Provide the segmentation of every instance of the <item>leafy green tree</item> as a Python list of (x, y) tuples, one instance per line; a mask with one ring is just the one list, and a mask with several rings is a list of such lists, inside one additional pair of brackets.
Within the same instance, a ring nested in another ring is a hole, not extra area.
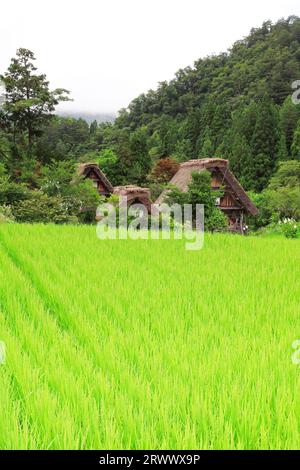
[(8, 163), (10, 159), (10, 144), (6, 134), (0, 130), (0, 159), (4, 162)]
[(91, 122), (89, 130), (90, 130), (90, 135), (95, 135), (97, 132), (98, 128), (98, 124), (96, 120), (95, 120)]
[(191, 204), (193, 209), (193, 217), (195, 220), (196, 212), (196, 204), (204, 204), (204, 219), (205, 229), (209, 231), (224, 230), (227, 225), (227, 221), (226, 216), (216, 207), (216, 198), (221, 197), (223, 191), (214, 191), (211, 187), (211, 175), (207, 170), (202, 172), (194, 172), (192, 175), (192, 179), (188, 187), (188, 191), (185, 193), (180, 190), (176, 187), (172, 187), (166, 198), (167, 202), (171, 205), (175, 203), (182, 205), (185, 204)]
[(40, 131), (42, 126), (49, 120), (55, 109), (55, 107), (59, 102), (69, 100), (67, 90), (61, 88), (50, 91), (49, 84), (44, 74), (39, 75), (35, 73), (37, 69), (34, 65), (35, 58), (33, 53), (27, 49), (21, 48), (17, 50), (16, 57), (12, 59), (7, 72), (0, 76), (6, 88), (6, 99), (3, 108), (5, 115), (5, 122), (7, 126), (12, 132), (15, 141), (17, 133), (27, 133), (28, 145), (31, 150), (33, 139)]
[(102, 171), (113, 181), (115, 172), (116, 172), (117, 168), (117, 156), (115, 152), (111, 149), (104, 149), (99, 152), (99, 155), (97, 161)]
[(295, 105), (292, 101), (291, 96), (288, 96), (285, 100), (280, 110), (280, 124), (286, 140), (287, 151), (290, 156), (291, 152), (291, 148), (293, 141), (294, 133), (296, 129), (298, 121), (300, 120), (300, 106)]
[(292, 218), (298, 221), (300, 220), (300, 187), (286, 188), (281, 188), (278, 190), (266, 190), (264, 191), (266, 199), (265, 206), (269, 209), (272, 214), (271, 220), (281, 220), (285, 218)]
[(147, 131), (146, 127), (141, 127), (131, 134), (129, 139), (130, 159), (132, 163), (128, 169), (127, 177), (129, 182), (140, 184), (142, 184), (149, 172), (152, 164), (149, 154), (148, 150), (148, 146)]
[(6, 170), (5, 166), (1, 163), (0, 170), (0, 205), (5, 205), (9, 206), (13, 204), (18, 204), (21, 200), (25, 200), (28, 197), (29, 191), (27, 187), (24, 183), (17, 183), (12, 181)]
[[(159, 117), (157, 124), (158, 124), (158, 133), (160, 138), (161, 146), (161, 153), (160, 157), (166, 157), (172, 153), (176, 145), (177, 139), (177, 126), (175, 120), (164, 114)], [(143, 132), (146, 133), (146, 127), (143, 127)]]
[(280, 163), (278, 169), (271, 179), (267, 188), (259, 194), (249, 193), (250, 197), (258, 208), (259, 212), (258, 217), (249, 217), (249, 223), (254, 230), (285, 218), (293, 218), (300, 221), (300, 161), (290, 160)]
[(214, 155), (214, 146), (211, 139), (209, 130), (207, 127), (204, 137), (203, 144), (200, 151), (200, 158), (211, 157), (215, 156)]
[(34, 152), (38, 160), (42, 164), (48, 164), (53, 160), (62, 160), (71, 159), (69, 160), (79, 159), (90, 151), (95, 151), (99, 146), (92, 139), (94, 138), (90, 134), (89, 127), (86, 121), (80, 118), (78, 119), (54, 116), (41, 130), (41, 135), (35, 139)]
[(40, 185), (42, 192), (48, 196), (62, 199), (65, 209), (70, 216), (74, 216), (82, 222), (93, 222), (95, 219), (96, 210), (102, 199), (94, 188), (90, 179), (85, 179), (76, 175), (74, 162), (70, 161), (58, 162), (53, 161), (49, 166), (42, 168), (42, 173)]
[(258, 106), (258, 113), (251, 141), (251, 149), (252, 157), (249, 163), (248, 173), (245, 179), (247, 182), (247, 187), (260, 192), (265, 187), (276, 167), (278, 156), (279, 130), (279, 118), (277, 110), (270, 100), (265, 96)]
[[(255, 231), (270, 224), (274, 218), (274, 212), (270, 205), (270, 198), (268, 193), (266, 190), (260, 193), (255, 193), (251, 191), (248, 192), (248, 195), (258, 209), (259, 211), (258, 215), (254, 217), (249, 215), (247, 218), (247, 223), (250, 227), (250, 229)], [(279, 216), (276, 213), (275, 218), (276, 222), (279, 220)]]
[(300, 160), (300, 119), (294, 134), (293, 141), (291, 148), (291, 152), (292, 156), (293, 159)]
[(18, 222), (25, 222), (36, 223), (40, 222), (47, 223), (56, 223), (60, 224), (73, 223), (78, 223), (78, 220), (76, 216), (71, 214), (70, 213), (64, 199), (59, 196), (49, 196), (41, 191), (31, 191), (29, 194), (27, 199), (21, 201), (17, 204), (13, 204), (13, 214)]
[(300, 161), (290, 160), (286, 162), (281, 162), (278, 169), (271, 179), (267, 189), (276, 190), (283, 188), (289, 188), (300, 187)]
[(156, 130), (149, 139), (149, 155), (151, 159), (156, 160), (161, 158), (165, 156), (165, 149), (163, 143), (159, 134), (158, 130)]
[(251, 149), (247, 142), (246, 138), (242, 134), (236, 133), (233, 138), (232, 142), (232, 146), (228, 155), (230, 163), (230, 167), (236, 176), (241, 179), (242, 183), (245, 184), (247, 190), (246, 184), (247, 180), (247, 174), (249, 170), (249, 166), (251, 165)]
[(223, 140), (225, 134), (231, 123), (231, 112), (230, 105), (225, 101), (215, 105), (214, 113), (212, 121), (210, 127), (210, 131), (211, 139), (215, 148), (219, 146)]
[(288, 153), (286, 139), (285, 135), (281, 130), (278, 146), (278, 161), (283, 161), (288, 160)]
[[(204, 109), (201, 113), (201, 109), (191, 109), (186, 119), (184, 127), (184, 141), (189, 144), (185, 146), (187, 154), (186, 160), (194, 158), (199, 152), (203, 144), (203, 132), (206, 128), (207, 124), (204, 124), (203, 113), (204, 115)], [(201, 127), (204, 126), (204, 128)]]
[(57, 161), (53, 160), (50, 165), (45, 166), (41, 168), (40, 187), (42, 191), (50, 196), (54, 196), (59, 195), (63, 196), (69, 194), (70, 188), (76, 174), (75, 171), (75, 163), (69, 160), (63, 161)]

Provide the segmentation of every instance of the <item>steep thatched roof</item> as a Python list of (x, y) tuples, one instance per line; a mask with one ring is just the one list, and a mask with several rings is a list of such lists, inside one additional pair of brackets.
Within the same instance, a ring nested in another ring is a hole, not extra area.
[(142, 188), (138, 186), (134, 185), (127, 185), (125, 186), (118, 186), (114, 188), (113, 194), (117, 195), (121, 197), (127, 197), (127, 204), (129, 205), (135, 201), (139, 202), (145, 206), (150, 213), (151, 207), (152, 202), (150, 198), (150, 190), (147, 188)]
[(248, 213), (254, 216), (258, 215), (258, 211), (259, 212), (257, 208), (251, 200), (241, 185), (230, 170), (228, 167), (225, 171), (222, 167), (221, 171), (224, 177), (224, 180), (227, 181), (227, 184), (232, 187), (235, 192), (236, 195), (246, 209)]
[[(188, 189), (188, 186), (192, 178), (192, 173), (207, 170), (212, 171), (216, 169), (222, 173), (223, 177), (223, 185), (227, 184), (232, 190), (235, 196), (240, 202), (243, 207), (252, 215), (257, 215), (258, 211), (256, 207), (252, 202), (238, 181), (229, 169), (229, 165), (228, 160), (217, 158), (207, 158), (203, 159), (195, 159), (182, 163), (178, 171), (171, 180), (170, 183), (185, 193)], [(169, 190), (164, 190), (155, 202), (157, 204), (162, 203)]]
[(112, 193), (114, 189), (112, 185), (106, 176), (100, 169), (98, 164), (96, 163), (83, 163), (78, 166), (78, 172), (79, 176), (83, 176), (88, 177), (91, 172), (95, 173), (100, 182), (101, 181), (108, 191), (108, 192)]
[(147, 188), (142, 188), (138, 186), (134, 185), (126, 185), (124, 186), (116, 186), (114, 189), (114, 194), (123, 195), (137, 195), (135, 194), (144, 195), (148, 195), (150, 198), (150, 190)]

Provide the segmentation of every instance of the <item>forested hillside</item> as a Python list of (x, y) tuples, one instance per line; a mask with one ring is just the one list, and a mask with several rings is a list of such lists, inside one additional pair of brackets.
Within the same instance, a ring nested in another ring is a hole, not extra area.
[[(128, 110), (123, 110), (115, 125), (125, 141), (131, 130), (141, 137), (145, 134), (149, 155), (153, 160), (170, 154), (180, 160), (214, 155), (229, 158), (231, 166), (247, 189), (262, 190), (266, 185), (279, 160), (291, 158), (300, 158), (299, 138), (300, 128), (295, 132), (300, 115), (300, 106), (295, 106), (291, 100), (293, 82), (300, 78), (300, 18), (292, 17), (274, 24), (266, 21), (261, 28), (255, 29), (244, 39), (236, 42), (228, 52), (196, 61), (193, 68), (189, 67), (178, 71), (172, 82), (162, 82), (156, 90), (140, 96), (130, 103)], [(145, 164), (145, 173), (149, 170)]]
[[(247, 37), (236, 42), (229, 51), (197, 60), (193, 66), (179, 70), (172, 81), (160, 83), (156, 90), (151, 90), (132, 101), (127, 108), (122, 110), (114, 123), (88, 123), (83, 119), (60, 117), (54, 115), (55, 106), (61, 101), (69, 99), (67, 90), (61, 89), (50, 91), (45, 75), (37, 75), (33, 53), (21, 48), (2, 77), (6, 87), (6, 101), (0, 113), (0, 143), (1, 173), (7, 184), (22, 184), (26, 191), (39, 190), (49, 197), (66, 197), (62, 188), (67, 188), (74, 175), (76, 164), (83, 161), (97, 161), (115, 185), (133, 183), (150, 186), (155, 196), (159, 192), (178, 163), (193, 158), (218, 156), (229, 159), (231, 168), (247, 190), (257, 193), (270, 189), (270, 180), (279, 168), (282, 161), (296, 160), (283, 171), (292, 174), (297, 171), (300, 160), (300, 105), (292, 102), (293, 83), (300, 79), (300, 19), (293, 16), (273, 24), (269, 20), (259, 28), (253, 29)], [(297, 192), (298, 202), (286, 202), (286, 208), (298, 204), (300, 214), (300, 196)], [(12, 204), (13, 197), (7, 197), (0, 200), (0, 204)], [(294, 191), (300, 191), (298, 182), (292, 185)]]

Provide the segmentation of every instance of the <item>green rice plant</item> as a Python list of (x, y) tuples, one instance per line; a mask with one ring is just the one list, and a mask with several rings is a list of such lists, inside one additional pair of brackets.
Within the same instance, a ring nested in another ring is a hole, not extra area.
[(206, 235), (203, 250), (185, 251), (185, 240), (98, 240), (93, 226), (71, 226), (2, 224), (0, 228), (0, 340), (5, 342), (7, 355), (5, 364), (0, 365), (0, 449), (152, 449), (156, 448), (255, 449), (287, 449), (299, 447), (300, 429), (300, 402), (298, 398), (300, 370), (291, 360), (293, 340), (300, 338), (299, 304), (300, 294), (300, 242), (295, 240), (229, 236), (225, 234)]

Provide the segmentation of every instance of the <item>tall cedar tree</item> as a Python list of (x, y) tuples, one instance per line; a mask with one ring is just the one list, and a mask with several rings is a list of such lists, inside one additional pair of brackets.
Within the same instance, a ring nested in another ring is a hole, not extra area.
[(16, 58), (12, 58), (10, 66), (5, 74), (0, 76), (6, 88), (6, 99), (3, 106), (4, 114), (3, 120), (8, 130), (12, 130), (14, 143), (18, 135), (27, 134), (28, 147), (29, 151), (31, 150), (33, 139), (40, 131), (41, 127), (46, 123), (52, 114), (59, 102), (69, 100), (67, 90), (61, 88), (50, 91), (49, 84), (44, 74), (39, 75), (35, 73), (37, 69), (34, 65), (35, 58), (33, 53), (27, 49), (21, 48), (17, 50)]
[(247, 188), (253, 189), (260, 192), (267, 184), (276, 167), (278, 156), (278, 147), (280, 135), (279, 130), (279, 116), (276, 108), (268, 97), (265, 97), (258, 105), (257, 109), (258, 113), (252, 137), (251, 144), (252, 156), (248, 163)]
[(300, 119), (299, 121), (296, 130), (294, 134), (293, 142), (291, 147), (292, 157), (292, 158), (296, 160), (300, 160)]

